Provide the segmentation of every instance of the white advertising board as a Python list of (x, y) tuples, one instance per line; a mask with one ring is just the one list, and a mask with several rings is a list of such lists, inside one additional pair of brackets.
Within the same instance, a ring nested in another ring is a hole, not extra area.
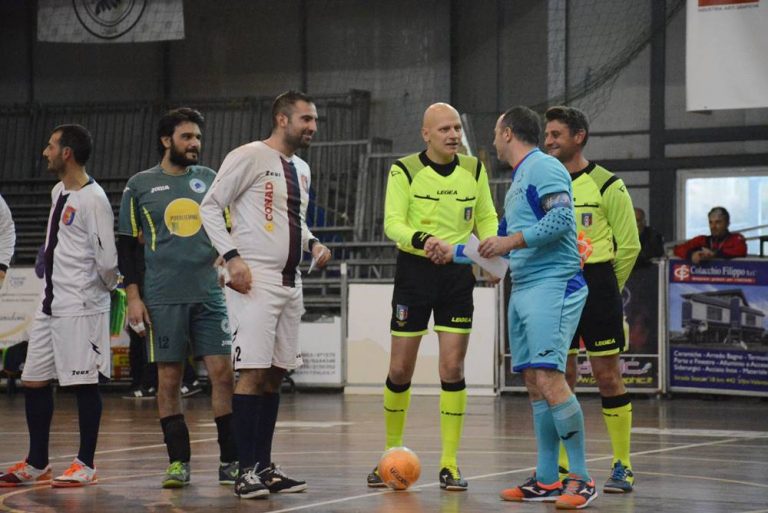
[(3, 287), (0, 291), (0, 347), (5, 347), (28, 339), (28, 332), (36, 310), (38, 308), (43, 287), (43, 281), (36, 276), (32, 267), (10, 267), (7, 273)]
[(294, 373), (292, 377), (297, 384), (308, 386), (342, 386), (343, 382), (342, 363), (342, 347), (341, 317), (330, 317), (311, 322), (301, 322), (299, 330), (299, 340), (303, 363)]
[[(389, 325), (391, 313), (392, 284), (351, 284), (349, 288), (349, 301), (347, 349), (347, 378), (346, 393), (381, 393), (388, 371), (390, 348), (390, 336)], [(474, 289), (474, 310), (473, 329), (465, 362), (465, 377), (469, 395), (490, 395), (495, 393), (496, 351), (498, 344), (496, 338), (497, 314), (496, 300), (497, 288), (479, 288)], [(422, 338), (412, 383), (414, 393), (439, 394), (440, 382), (438, 371), (438, 338), (433, 331)]]

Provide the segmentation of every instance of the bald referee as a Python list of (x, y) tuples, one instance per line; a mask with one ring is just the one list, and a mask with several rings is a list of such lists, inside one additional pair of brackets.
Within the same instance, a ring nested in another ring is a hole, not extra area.
[[(475, 228), (482, 239), (495, 235), (497, 230), (497, 215), (492, 203), (486, 170), (477, 158), (457, 154), (463, 129), (458, 112), (446, 103), (435, 103), (425, 110), (421, 132), (427, 150), (398, 159), (391, 167), (386, 192), (384, 229), (387, 236), (397, 242), (398, 252), (391, 320), (391, 358), (384, 393), (384, 410), (386, 430), (386, 448), (401, 446), (410, 397), (410, 387), (421, 339), (427, 332), (429, 318), (433, 312), (439, 341), (440, 404), (442, 449), (439, 476), (441, 489), (461, 491), (468, 487), (456, 463), (466, 405), (466, 390), (463, 367), (472, 325), (474, 276), (470, 266), (449, 262), (444, 265), (435, 264), (426, 256), (438, 245), (464, 243)], [(386, 487), (375, 468), (366, 478), (369, 487)]]

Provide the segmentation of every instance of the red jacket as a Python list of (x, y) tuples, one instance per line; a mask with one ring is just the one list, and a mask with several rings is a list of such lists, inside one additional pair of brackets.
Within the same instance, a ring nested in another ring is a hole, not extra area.
[(708, 248), (715, 252), (717, 258), (727, 258), (745, 257), (747, 253), (747, 248), (745, 238), (740, 233), (730, 232), (720, 239), (715, 239), (711, 236), (700, 235), (682, 244), (675, 246), (674, 253), (677, 257), (685, 259), (690, 259), (693, 252), (697, 251), (703, 248)]

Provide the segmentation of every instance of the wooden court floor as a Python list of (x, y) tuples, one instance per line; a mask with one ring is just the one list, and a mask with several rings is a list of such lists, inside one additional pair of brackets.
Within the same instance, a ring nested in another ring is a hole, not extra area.
[[(167, 460), (153, 400), (125, 400), (117, 393), (105, 393), (104, 413), (96, 461), (100, 484), (81, 489), (21, 488), (0, 490), (0, 511), (17, 513), (148, 512), (335, 512), (407, 513), (554, 512), (554, 505), (504, 503), (498, 497), (499, 490), (524, 479), (536, 463), (529, 405), (523, 396), (470, 397), (459, 464), (470, 485), (467, 492), (440, 491), (437, 481), (440, 443), (436, 396), (413, 397), (405, 440), (421, 457), (424, 473), (415, 487), (406, 492), (372, 490), (365, 487), (365, 476), (375, 464), (384, 444), (380, 396), (299, 393), (283, 396), (273, 457), (288, 473), (307, 480), (309, 487), (305, 493), (276, 495), (266, 500), (238, 500), (229, 487), (217, 485), (218, 448), (207, 396), (184, 399), (192, 442), (192, 485), (182, 490), (162, 490), (159, 485)], [(708, 399), (692, 398), (634, 400), (633, 466), (637, 477), (636, 491), (628, 495), (601, 495), (588, 511), (615, 512), (681, 512), (768, 513), (768, 401), (755, 399)], [(23, 395), (0, 396), (0, 464), (4, 467), (26, 456), (27, 442)], [(77, 417), (72, 394), (58, 392), (51, 441), (51, 455), (55, 474), (62, 472), (78, 449)], [(610, 448), (596, 397), (581, 396), (587, 422), (589, 468), (598, 483), (607, 479), (610, 462)]]

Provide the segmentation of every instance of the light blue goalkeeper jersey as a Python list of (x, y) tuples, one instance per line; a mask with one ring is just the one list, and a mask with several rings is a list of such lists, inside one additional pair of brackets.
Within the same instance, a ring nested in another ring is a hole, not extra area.
[[(508, 235), (521, 231), (528, 247), (512, 251), (509, 255), (510, 272), (513, 286), (518, 287), (530, 286), (541, 280), (559, 280), (568, 281), (580, 271), (580, 259), (577, 247), (577, 237), (573, 203), (572, 183), (569, 173), (558, 160), (545, 154), (538, 149), (534, 149), (514, 168), (512, 184), (505, 197), (505, 218)], [(571, 200), (569, 207), (556, 207), (546, 212), (542, 205), (542, 199), (549, 194), (567, 192)]]

